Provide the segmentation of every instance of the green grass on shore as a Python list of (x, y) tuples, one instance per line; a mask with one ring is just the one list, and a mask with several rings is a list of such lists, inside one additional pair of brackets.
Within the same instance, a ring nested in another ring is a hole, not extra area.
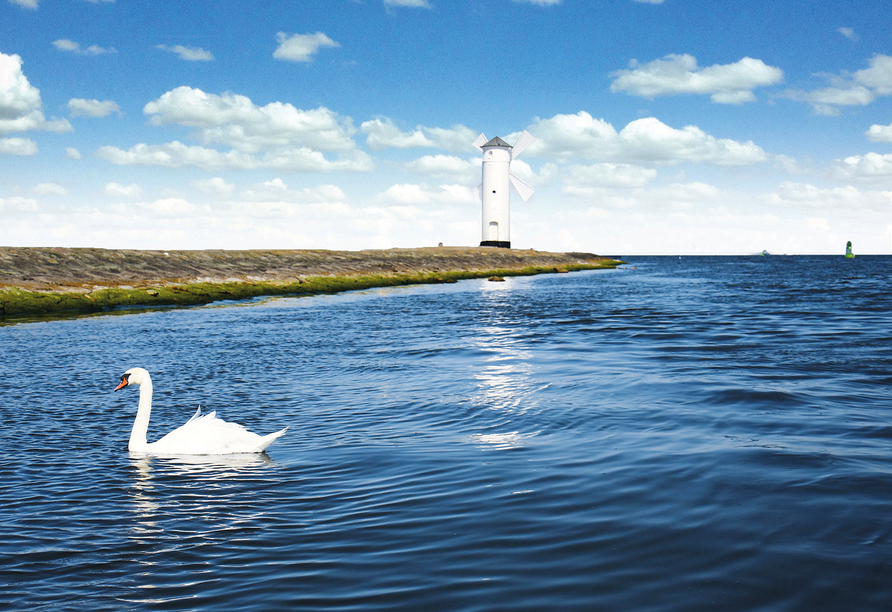
[(69, 311), (94, 312), (125, 307), (170, 306), (185, 306), (205, 304), (221, 300), (240, 300), (263, 296), (328, 294), (354, 290), (417, 284), (449, 283), (465, 279), (484, 278), (492, 276), (526, 276), (547, 273), (612, 268), (622, 262), (607, 260), (594, 264), (578, 264), (556, 267), (528, 267), (513, 269), (468, 270), (430, 273), (352, 276), (315, 276), (282, 283), (259, 281), (223, 282), (219, 283), (203, 282), (185, 284), (144, 286), (137, 288), (110, 287), (88, 292), (40, 292), (14, 288), (0, 289), (0, 317), (61, 313)]

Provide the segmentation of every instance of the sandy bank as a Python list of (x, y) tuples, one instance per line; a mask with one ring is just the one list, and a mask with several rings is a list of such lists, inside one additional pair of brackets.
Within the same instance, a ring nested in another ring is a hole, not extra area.
[(185, 305), (206, 303), (222, 299), (242, 299), (263, 295), (330, 293), (347, 290), (406, 284), (444, 282), (495, 275), (522, 275), (615, 267), (620, 262), (588, 253), (553, 253), (490, 248), (452, 247), (351, 251), (298, 250), (244, 251), (147, 251), (82, 248), (28, 248), (0, 247), (0, 316), (57, 312), (71, 310), (100, 310), (122, 306)]

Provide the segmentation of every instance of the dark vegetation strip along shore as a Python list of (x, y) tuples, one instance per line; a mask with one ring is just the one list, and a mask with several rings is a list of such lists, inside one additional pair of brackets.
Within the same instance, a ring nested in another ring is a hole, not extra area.
[(588, 253), (554, 253), (493, 248), (449, 247), (354, 251), (296, 250), (202, 251), (148, 251), (83, 248), (24, 248), (0, 247), (0, 316), (57, 313), (65, 311), (98, 311), (125, 306), (195, 305), (221, 300), (236, 300), (268, 295), (290, 295), (332, 293), (358, 289), (413, 284), (450, 282), (471, 278), (526, 275), (615, 267), (622, 262)]

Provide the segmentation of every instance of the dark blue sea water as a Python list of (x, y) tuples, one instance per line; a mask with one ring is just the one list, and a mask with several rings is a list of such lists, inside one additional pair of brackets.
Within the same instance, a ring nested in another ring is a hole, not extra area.
[[(308, 298), (282, 298), (178, 310), (147, 311), (50, 321), (6, 321), (0, 335), (0, 609), (35, 611), (197, 610), (202, 611), (342, 610), (507, 611), (515, 610), (720, 611), (892, 611), (892, 258), (860, 256), (850, 261), (841, 257), (633, 258), (619, 270), (388, 289)], [(156, 385), (150, 441), (186, 421), (199, 404), (260, 433), (291, 427), (266, 455), (228, 458), (132, 458), (126, 449), (137, 401), (136, 391), (111, 392), (123, 371), (135, 365), (149, 369)]]

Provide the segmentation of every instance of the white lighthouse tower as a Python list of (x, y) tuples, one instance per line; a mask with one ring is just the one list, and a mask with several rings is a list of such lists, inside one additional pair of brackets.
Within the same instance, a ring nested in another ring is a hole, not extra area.
[(481, 133), (473, 144), (483, 152), (482, 183), (478, 188), (481, 196), (482, 210), (482, 240), (480, 246), (510, 248), (509, 182), (513, 185), (523, 200), (527, 201), (535, 189), (510, 172), (510, 162), (536, 140), (525, 130), (513, 147), (498, 137), (489, 140)]

